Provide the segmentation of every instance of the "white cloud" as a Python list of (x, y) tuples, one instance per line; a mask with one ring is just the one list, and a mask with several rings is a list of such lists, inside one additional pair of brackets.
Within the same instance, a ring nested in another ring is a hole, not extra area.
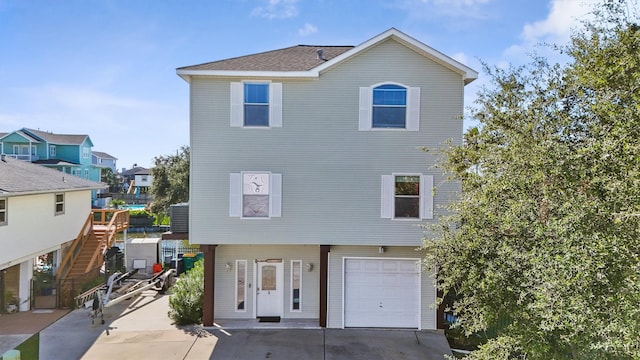
[(306, 23), (302, 28), (298, 30), (299, 35), (301, 36), (305, 36), (313, 34), (318, 32), (318, 28), (312, 24), (308, 23)]
[(445, 16), (449, 17), (478, 18), (484, 18), (486, 14), (478, 10), (481, 6), (493, 0), (396, 0), (392, 5), (408, 12), (411, 17), (418, 18), (424, 18)]
[(268, 0), (267, 6), (260, 6), (253, 9), (252, 15), (266, 18), (271, 19), (281, 19), (290, 18), (294, 17), (298, 15), (298, 9), (296, 4), (299, 0)]
[(575, 0), (552, 0), (550, 6), (550, 11), (546, 19), (535, 22), (531, 24), (525, 24), (523, 29), (522, 36), (527, 45), (541, 42), (560, 43), (567, 43), (572, 29), (578, 26), (580, 22), (590, 11), (590, 5), (594, 2), (587, 2)]

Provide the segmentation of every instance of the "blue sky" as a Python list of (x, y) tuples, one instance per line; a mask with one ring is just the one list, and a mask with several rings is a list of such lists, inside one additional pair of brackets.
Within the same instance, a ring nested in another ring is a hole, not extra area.
[(296, 45), (357, 45), (393, 27), (479, 71), (481, 77), (465, 89), (466, 104), (471, 105), (479, 86), (487, 83), (479, 60), (491, 65), (522, 64), (539, 42), (566, 43), (571, 27), (588, 12), (588, 8), (595, 0), (236, 0), (0, 0), (0, 132), (8, 132), (25, 127), (65, 134), (88, 134), (94, 143), (94, 150), (106, 152), (118, 158), (118, 168), (130, 168), (134, 163), (146, 167), (152, 167), (154, 157), (172, 154), (181, 146), (189, 144), (188, 84), (176, 75), (175, 68)]

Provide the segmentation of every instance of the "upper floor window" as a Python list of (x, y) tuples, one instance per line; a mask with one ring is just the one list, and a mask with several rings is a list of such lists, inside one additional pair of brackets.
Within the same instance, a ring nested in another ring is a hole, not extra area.
[(392, 175), (382, 175), (382, 182), (381, 218), (404, 219), (433, 219), (433, 176), (429, 175), (413, 174), (396, 174)]
[(84, 147), (82, 148), (83, 150), (83, 158), (90, 158), (91, 154), (90, 148), (88, 147)]
[(282, 127), (282, 83), (260, 82), (237, 82), (231, 84), (231, 112), (231, 120), (230, 125), (233, 127), (250, 127), (256, 128)]
[(6, 225), (8, 220), (7, 217), (7, 210), (8, 212), (7, 205), (7, 199), (5, 198), (0, 198), (0, 226), (5, 225)]
[(230, 208), (229, 212), (231, 217), (254, 218), (268, 218), (281, 216), (281, 186), (282, 178), (281, 174), (275, 174), (267, 172), (245, 172), (230, 174)]
[(50, 151), (49, 150), (50, 155), (48, 156), (52, 157), (56, 157), (57, 156), (56, 153), (56, 145), (50, 145), (49, 149)]
[(89, 177), (89, 171), (90, 170), (86, 169), (84, 171), (84, 176), (87, 180)]
[(407, 87), (399, 84), (389, 83), (385, 83), (368, 87), (360, 87), (359, 114), (359, 130), (364, 131), (375, 129), (404, 129), (410, 131), (418, 131), (420, 120), (420, 88), (416, 87)]
[(63, 214), (64, 212), (64, 194), (62, 193), (59, 193), (55, 194), (55, 213), (56, 215)]

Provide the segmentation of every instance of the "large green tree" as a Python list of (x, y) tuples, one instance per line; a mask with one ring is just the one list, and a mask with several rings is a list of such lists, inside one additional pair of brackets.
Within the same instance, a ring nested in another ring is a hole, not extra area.
[(155, 213), (161, 214), (168, 214), (170, 205), (180, 203), (187, 202), (189, 198), (189, 177), (190, 155), (190, 148), (186, 146), (182, 146), (175, 155), (159, 156), (154, 158), (154, 166), (151, 170), (153, 181), (150, 191), (153, 196), (153, 200), (150, 206), (150, 210)]
[(632, 2), (608, 0), (595, 7), (595, 17), (573, 34), (569, 45), (559, 49), (571, 58), (568, 63), (550, 65), (542, 58), (535, 58), (526, 66), (504, 69), (484, 67), (493, 84), (481, 90), (472, 116), (480, 125), (466, 132), (463, 145), (449, 148), (441, 165), (463, 188), (460, 200), (451, 204), (449, 216), (443, 218), (434, 235), (425, 238), (425, 246), (429, 251), (426, 262), (437, 269), (438, 287), (446, 294), (455, 294), (456, 300), (451, 307), (467, 335), (493, 329), (498, 333), (470, 357), (482, 359), (518, 358), (535, 359), (640, 359), (640, 25)]

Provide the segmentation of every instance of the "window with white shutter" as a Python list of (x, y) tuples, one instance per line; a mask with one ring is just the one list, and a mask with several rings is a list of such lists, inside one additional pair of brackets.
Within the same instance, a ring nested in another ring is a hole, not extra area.
[(240, 173), (231, 173), (230, 177), (229, 216), (242, 218), (267, 219), (273, 217), (281, 217), (282, 175), (268, 172), (244, 172)]
[(230, 127), (260, 128), (282, 127), (282, 83), (246, 81), (247, 82), (231, 82), (230, 87)]
[(400, 84), (392, 83), (384, 83), (365, 87), (361, 87), (359, 95), (359, 131), (365, 131), (378, 130), (403, 129), (409, 131), (419, 131), (420, 115), (420, 87), (408, 87)]
[(381, 218), (416, 220), (421, 219), (433, 219), (433, 175), (411, 174), (394, 174), (392, 175), (383, 175), (381, 183)]

